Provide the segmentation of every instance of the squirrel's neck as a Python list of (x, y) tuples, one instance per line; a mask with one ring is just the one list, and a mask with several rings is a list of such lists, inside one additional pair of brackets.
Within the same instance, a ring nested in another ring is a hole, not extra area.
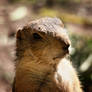
[[(56, 60), (53, 60), (51, 57), (39, 56), (39, 57), (36, 57), (35, 55), (32, 54), (30, 50), (23, 51), (22, 55), (20, 55), (21, 53), (20, 53), (17, 51), (17, 53), (19, 53), (18, 55), (19, 55), (19, 56), (17, 56), (16, 62), (17, 61), (17, 64), (16, 67), (22, 67), (23, 66), (29, 65), (30, 67), (34, 67), (35, 68), (37, 67), (37, 68), (40, 67), (42, 69), (42, 68), (45, 69), (45, 67), (49, 69), (50, 68), (50, 70), (56, 71), (56, 69), (59, 62), (61, 59), (56, 59)], [(22, 56), (20, 57), (20, 56)], [(24, 68), (25, 68), (25, 67)]]
[[(30, 56), (26, 56), (22, 57), (19, 61), (16, 62), (18, 62), (16, 66), (16, 73), (20, 72), (18, 71), (23, 72), (28, 72), (28, 74), (31, 74), (32, 72), (32, 76), (33, 75), (42, 76), (40, 75), (44, 76), (42, 75), (46, 76), (44, 75), (49, 74), (54, 75), (54, 74), (57, 70), (57, 68), (59, 61), (56, 61), (48, 59), (38, 58)], [(47, 60), (49, 61), (44, 61)]]
[[(28, 57), (24, 58), (21, 59), (16, 67), (16, 80), (19, 80), (19, 78), (24, 78), (22, 79), (29, 80), (31, 82), (35, 83), (35, 82), (42, 81), (43, 83), (44, 79), (48, 79), (46, 80), (50, 81), (54, 80), (54, 76), (56, 71), (56, 65), (53, 65), (42, 63), (39, 61), (39, 64), (37, 60), (33, 59), (29, 58), (31, 57), (26, 58)], [(37, 85), (40, 85), (38, 84), (41, 82), (37, 83)]]
[(55, 72), (58, 64), (59, 62), (60, 61), (56, 61), (48, 59), (47, 60), (43, 58), (38, 58), (30, 56), (27, 56), (23, 57), (19, 60), (17, 60), (16, 70), (18, 67), (22, 67), (26, 68), (26, 67), (31, 69), (35, 69), (36, 71), (36, 69), (42, 71), (50, 71)]

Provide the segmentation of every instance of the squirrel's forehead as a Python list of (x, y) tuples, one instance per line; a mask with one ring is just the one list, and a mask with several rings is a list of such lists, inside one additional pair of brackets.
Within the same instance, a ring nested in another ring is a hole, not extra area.
[(25, 29), (30, 31), (30, 33), (37, 32), (41, 32), (46, 34), (47, 35), (51, 35), (53, 37), (58, 38), (62, 40), (66, 43), (70, 43), (69, 36), (68, 38), (67, 30), (65, 29), (63, 24), (61, 20), (57, 18), (53, 18), (45, 17), (46, 18), (37, 19), (39, 20), (32, 21), (25, 27), (22, 29), (25, 30)]
[(41, 25), (37, 25), (37, 27), (34, 27), (29, 30), (33, 33), (37, 32), (42, 33), (43, 33), (48, 36), (54, 37), (61, 40), (66, 44), (70, 44), (70, 42), (67, 31), (66, 29), (60, 26), (54, 25), (54, 28), (52, 25), (48, 26), (49, 25), (45, 26)]
[(58, 26), (59, 27), (64, 28), (64, 26), (61, 20), (57, 18), (53, 18), (45, 17), (46, 18), (42, 18), (34, 21), (31, 21), (28, 25), (30, 28), (38, 31), (45, 32), (45, 33), (50, 32), (57, 33)]
[(70, 41), (68, 35), (67, 30), (59, 24), (57, 24), (54, 22), (50, 23), (46, 22), (42, 23), (41, 21), (41, 23), (33, 22), (29, 25), (29, 27), (31, 30), (29, 31), (37, 32), (41, 32), (47, 34), (45, 35), (50, 35), (56, 38), (57, 38), (61, 39), (67, 43), (71, 44), (70, 43)]
[(62, 22), (59, 18), (54, 18), (46, 17), (44, 18), (40, 18), (40, 19), (29, 22), (29, 26), (31, 24), (43, 25), (48, 24), (48, 25), (52, 24), (57, 25), (61, 25), (63, 28), (64, 26)]
[(28, 26), (31, 30), (30, 29), (31, 32), (35, 31), (38, 32), (42, 32), (46, 34), (52, 34), (53, 38), (54, 36), (67, 35), (67, 32), (62, 24), (63, 23), (59, 20), (61, 19), (53, 18), (44, 18), (46, 19), (43, 18), (35, 21), (32, 21), (32, 22), (28, 24)]

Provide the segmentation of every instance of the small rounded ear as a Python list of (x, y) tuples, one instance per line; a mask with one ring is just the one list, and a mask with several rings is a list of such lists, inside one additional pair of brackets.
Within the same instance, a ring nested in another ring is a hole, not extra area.
[(28, 29), (22, 28), (24, 29), (20, 29), (17, 31), (16, 38), (19, 40), (24, 40), (26, 37), (26, 30)]
[(20, 47), (21, 48), (22, 41), (22, 37), (21, 32), (23, 30), (18, 30), (16, 34), (16, 41), (17, 51)]
[(16, 36), (17, 39), (20, 40), (22, 39), (21, 35), (21, 31), (23, 30), (18, 30)]
[(17, 32), (16, 37), (18, 40), (27, 40), (30, 35), (30, 30), (29, 32), (30, 29), (26, 26), (24, 26), (23, 29), (19, 29)]

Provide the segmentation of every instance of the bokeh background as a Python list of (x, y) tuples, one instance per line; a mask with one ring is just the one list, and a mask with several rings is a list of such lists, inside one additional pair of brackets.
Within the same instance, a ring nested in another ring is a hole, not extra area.
[(14, 63), (15, 63), (14, 59), (16, 58), (15, 55), (15, 48), (16, 50), (15, 43), (16, 39), (15, 38), (15, 34), (18, 29), (21, 28), (30, 21), (41, 17), (47, 16), (54, 17), (58, 17), (62, 20), (65, 25), (65, 26), (67, 29), (72, 42), (72, 45), (70, 49), (70, 58), (74, 65), (74, 66), (79, 73), (79, 77), (82, 83), (84, 92), (92, 92), (92, 0), (0, 0), (0, 92), (11, 92), (11, 89), (15, 71), (15, 68)]

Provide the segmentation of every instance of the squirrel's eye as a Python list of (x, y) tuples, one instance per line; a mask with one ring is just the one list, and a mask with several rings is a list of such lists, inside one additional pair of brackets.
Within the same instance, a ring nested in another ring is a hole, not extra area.
[(42, 39), (42, 38), (39, 34), (35, 33), (33, 33), (33, 38), (36, 39)]

